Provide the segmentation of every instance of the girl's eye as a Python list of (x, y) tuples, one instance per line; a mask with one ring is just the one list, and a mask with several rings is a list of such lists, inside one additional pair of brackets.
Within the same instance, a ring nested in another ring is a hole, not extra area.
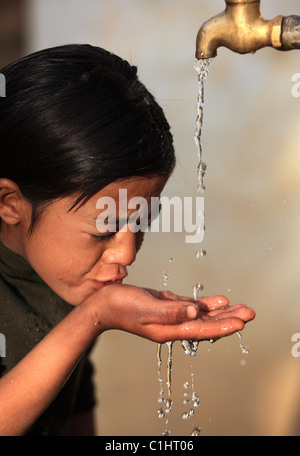
[(106, 235), (97, 235), (91, 234), (91, 238), (96, 240), (97, 242), (101, 242), (106, 241), (112, 239), (115, 234), (116, 233), (110, 233)]

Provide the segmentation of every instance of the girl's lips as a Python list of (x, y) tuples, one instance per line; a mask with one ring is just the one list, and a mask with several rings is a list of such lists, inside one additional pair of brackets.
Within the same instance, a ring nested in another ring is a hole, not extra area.
[(95, 289), (99, 289), (107, 285), (114, 284), (122, 284), (123, 279), (119, 279), (115, 280), (107, 281), (100, 282), (102, 281), (93, 280), (94, 287)]

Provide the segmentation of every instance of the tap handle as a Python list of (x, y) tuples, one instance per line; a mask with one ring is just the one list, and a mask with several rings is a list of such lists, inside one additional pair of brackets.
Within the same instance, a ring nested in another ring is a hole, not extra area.
[(292, 15), (284, 18), (282, 25), (282, 49), (285, 50), (299, 49), (300, 45), (300, 16)]

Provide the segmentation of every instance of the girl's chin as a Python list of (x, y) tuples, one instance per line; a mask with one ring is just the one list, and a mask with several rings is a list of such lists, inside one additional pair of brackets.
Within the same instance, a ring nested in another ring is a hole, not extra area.
[(104, 287), (108, 285), (115, 284), (122, 284), (122, 279), (118, 280), (102, 282), (95, 280), (92, 281), (92, 286), (89, 282), (89, 287), (84, 289), (79, 287), (69, 287), (69, 289), (65, 290), (61, 293), (56, 291), (57, 295), (59, 295), (62, 299), (68, 303), (73, 306), (77, 306), (79, 305), (89, 298), (99, 290)]
[(87, 290), (84, 291), (80, 290), (72, 289), (63, 293), (57, 293), (61, 298), (69, 304), (75, 307), (80, 305), (81, 304), (86, 300), (98, 291), (94, 288), (90, 288), (87, 292)]

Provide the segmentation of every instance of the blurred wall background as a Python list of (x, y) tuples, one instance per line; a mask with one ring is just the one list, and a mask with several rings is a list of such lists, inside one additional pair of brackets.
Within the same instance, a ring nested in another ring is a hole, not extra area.
[[(195, 358), (185, 355), (179, 343), (174, 344), (173, 357), (172, 396), (174, 403), (167, 425), (172, 435), (189, 435), (195, 426), (201, 427), (203, 435), (300, 435), (300, 359), (292, 356), (292, 335), (300, 332), (299, 279), (300, 245), (299, 237), (300, 169), (300, 98), (292, 96), (292, 75), (300, 72), (299, 51), (281, 53), (272, 49), (264, 49), (253, 55), (240, 56), (221, 47), (211, 66), (205, 89), (205, 106), (203, 136), (203, 158), (207, 165), (205, 204), (205, 238), (200, 246), (185, 244), (184, 233), (148, 234), (137, 262), (130, 268), (128, 283), (160, 289), (163, 270), (168, 274), (168, 288), (179, 294), (191, 295), (194, 282), (200, 280), (204, 287), (203, 295), (225, 294), (233, 304), (242, 302), (253, 307), (257, 314), (256, 320), (247, 326), (243, 334), (243, 343), (251, 350), (248, 356), (242, 354), (236, 335), (213, 344), (201, 343)], [(203, 21), (224, 9), (224, 0), (50, 0), (2, 1), (0, 5), (1, 30), (0, 34), (1, 64), (9, 63), (19, 56), (47, 47), (69, 43), (88, 43), (104, 47), (138, 65), (140, 78), (154, 94), (164, 109), (173, 131), (178, 159), (177, 169), (164, 192), (166, 196), (196, 196), (196, 176), (197, 158), (194, 140), (197, 92), (197, 76), (193, 67), (196, 35)], [(100, 435), (161, 435), (166, 427), (165, 421), (157, 418), (159, 387), (155, 344), (125, 333), (113, 331), (101, 335), (93, 354), (96, 370), (95, 377), (99, 402), (97, 414)], [(300, 14), (299, 0), (262, 0), (263, 17), (271, 18), (279, 14)], [(184, 392), (183, 383), (191, 381), (192, 371), (201, 405), (189, 421), (182, 420)], [(163, 346), (162, 374), (166, 376), (167, 347)], [(194, 256), (197, 247), (205, 249), (208, 255), (198, 260)]]
[(10, 62), (19, 58), (24, 54), (26, 47), (26, 23), (25, 19), (26, 9), (25, 0), (0, 0), (0, 68)]

